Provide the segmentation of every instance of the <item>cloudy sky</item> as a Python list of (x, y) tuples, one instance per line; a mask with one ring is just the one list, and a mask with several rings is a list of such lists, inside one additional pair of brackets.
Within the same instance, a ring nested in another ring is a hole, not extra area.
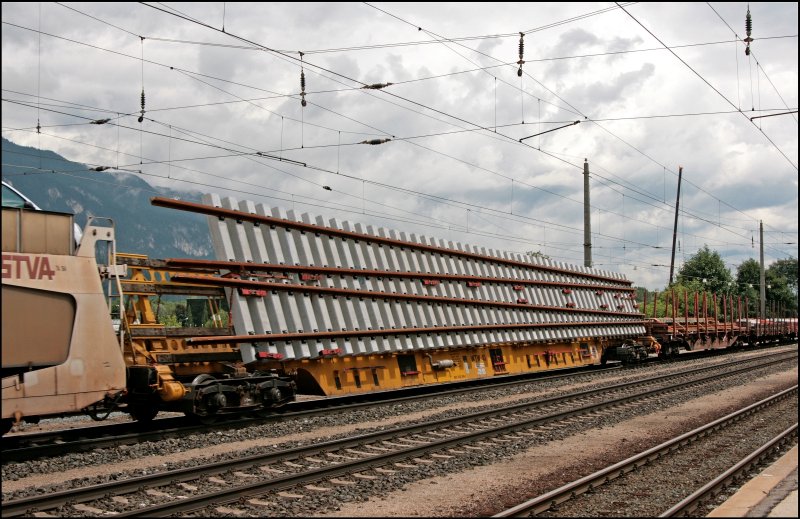
[[(798, 255), (798, 114), (751, 118), (798, 110), (798, 3), (752, 3), (751, 54), (744, 53), (746, 3), (476, 3), (452, 4), (430, 3), (2, 3), (2, 136), (18, 144), (53, 150), (72, 160), (121, 172), (139, 171), (151, 185), (207, 192), (510, 251), (539, 251), (558, 261), (583, 265), (583, 163), (589, 160), (593, 257), (596, 268), (622, 273), (639, 285), (658, 290), (668, 282), (679, 167), (683, 167), (675, 269), (705, 244), (719, 252), (732, 272), (745, 258), (758, 258), (758, 220), (765, 222), (765, 262)], [(524, 64), (519, 65), (520, 33), (524, 33)]]

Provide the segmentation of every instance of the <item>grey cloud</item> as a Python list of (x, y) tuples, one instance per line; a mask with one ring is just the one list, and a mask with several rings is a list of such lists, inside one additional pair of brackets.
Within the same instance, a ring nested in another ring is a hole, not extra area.
[(596, 81), (590, 84), (586, 84), (567, 89), (565, 97), (580, 106), (607, 104), (620, 100), (628, 93), (641, 88), (646, 81), (654, 75), (655, 67), (652, 63), (644, 63), (640, 69), (624, 72), (607, 81)]

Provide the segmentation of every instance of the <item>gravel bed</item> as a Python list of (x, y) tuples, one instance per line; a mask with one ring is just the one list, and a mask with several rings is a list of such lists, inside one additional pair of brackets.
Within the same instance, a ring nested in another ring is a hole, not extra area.
[(319, 513), (325, 510), (337, 510), (344, 503), (355, 503), (367, 501), (371, 496), (380, 496), (404, 488), (410, 483), (430, 478), (443, 477), (510, 458), (524, 449), (534, 446), (557, 442), (580, 431), (603, 429), (638, 415), (653, 413), (676, 405), (688, 399), (701, 398), (710, 391), (750, 382), (761, 375), (751, 374), (726, 383), (716, 382), (701, 389), (695, 388), (670, 394), (660, 400), (655, 399), (638, 405), (631, 409), (623, 409), (611, 416), (600, 416), (594, 419), (542, 433), (533, 440), (529, 438), (503, 443), (495, 443), (491, 449), (459, 456), (432, 464), (419, 464), (416, 468), (403, 470), (393, 475), (382, 474), (376, 480), (359, 480), (358, 485), (339, 487), (326, 484), (330, 491), (317, 494), (301, 490), (304, 499), (290, 500), (268, 496), (259, 499), (273, 504), (273, 506), (255, 505), (239, 505), (232, 507), (206, 509), (196, 514), (187, 514), (186, 517), (204, 517), (228, 514), (253, 517), (270, 516), (288, 516), (301, 517)]
[[(327, 509), (334, 510), (342, 503), (363, 501), (376, 493), (380, 495), (405, 486), (412, 481), (446, 475), (472, 467), (494, 463), (531, 446), (531, 440), (497, 444), (497, 448), (451, 459), (445, 462), (421, 466), (372, 480), (361, 480), (358, 485), (334, 488), (330, 491), (298, 501), (279, 499), (275, 508), (266, 509), (262, 506), (251, 507), (247, 513), (254, 516), (269, 515), (306, 515)], [(540, 444), (556, 441), (575, 433), (577, 428), (594, 430), (609, 426), (636, 415), (650, 413), (676, 405), (689, 399), (700, 398), (710, 391), (749, 383), (767, 372), (778, 371), (785, 368), (771, 367), (749, 375), (714, 383), (701, 389), (694, 388), (671, 394), (660, 400), (654, 400), (636, 408), (624, 410), (611, 416), (603, 416), (577, 426), (547, 432), (538, 437), (535, 443)], [(31, 469), (55, 471), (60, 464), (108, 463), (108, 461), (96, 461), (96, 457), (155, 455), (184, 447), (187, 443), (195, 447), (194, 436), (178, 440), (168, 440), (154, 444), (142, 444), (123, 449), (69, 455), (61, 458), (3, 466), (5, 480), (7, 471), (21, 475)], [(322, 428), (329, 423), (380, 421), (381, 416), (392, 416), (408, 412), (409, 407), (423, 406), (436, 409), (437, 403), (427, 401), (405, 404), (396, 404), (315, 418), (309, 418), (276, 424), (294, 430)], [(71, 488), (75, 485), (90, 485), (137, 475), (157, 469), (151, 468), (131, 473), (119, 473), (107, 476), (81, 478), (63, 484), (3, 494), (3, 499), (19, 498), (31, 494)], [(306, 442), (287, 442), (213, 457), (218, 458), (240, 457), (247, 454), (296, 446)], [(195, 436), (207, 446), (231, 440), (230, 431)], [(525, 393), (524, 387), (519, 387), (481, 392), (481, 398), (496, 399), (498, 393)], [(626, 372), (622, 378), (640, 378), (665, 371), (644, 368)], [(165, 463), (163, 468), (175, 468), (195, 465), (209, 460), (192, 459), (182, 463)], [(270, 436), (281, 435), (275, 431), (276, 423), (234, 432), (258, 434), (252, 430), (267, 428)], [(474, 394), (434, 399), (447, 401), (467, 398), (476, 398)], [(570, 385), (564, 381), (552, 381), (546, 384), (553, 388)], [(525, 385), (540, 390), (544, 389), (541, 381)], [(221, 514), (221, 510), (210, 510), (198, 516)], [(685, 363), (672, 369), (685, 370)], [(317, 438), (317, 442), (334, 437), (328, 436)], [(65, 510), (66, 515), (75, 515), (74, 510)], [(381, 430), (387, 427), (377, 427), (369, 430)], [(460, 413), (456, 410), (441, 414)], [(142, 450), (147, 453), (131, 452)]]
[[(271, 421), (262, 425), (211, 432), (111, 448), (24, 462), (4, 463), (2, 467), (2, 482), (13, 481), (36, 474), (49, 474), (96, 465), (120, 463), (129, 460), (160, 456), (231, 443), (272, 438), (283, 439), (302, 433), (344, 425), (378, 423), (391, 418), (426, 412), (425, 417), (408, 423), (414, 423), (464, 414), (460, 404), (470, 404), (470, 413), (495, 408), (498, 400), (520, 396), (519, 402), (534, 401), (541, 398), (565, 395), (579, 388), (586, 390), (600, 388), (607, 385), (637, 380), (657, 375), (679, 372), (694, 367), (719, 365), (730, 360), (726, 358), (701, 359), (670, 365), (653, 366), (649, 365), (614, 373), (589, 373), (558, 380), (538, 380), (525, 384), (400, 403), (394, 403), (313, 417)], [(240, 455), (290, 448), (340, 437), (323, 435), (311, 441), (280, 442), (253, 450), (237, 451)], [(166, 463), (132, 474), (110, 475), (100, 482), (151, 473), (157, 470), (178, 468), (173, 464)], [(394, 425), (357, 429), (363, 433), (388, 429)], [(737, 354), (740, 359), (755, 358), (754, 352)], [(198, 459), (192, 466), (206, 461)]]
[[(656, 517), (677, 503), (797, 422), (797, 397), (773, 405), (696, 441), (665, 457), (650, 463), (618, 478), (598, 489), (590, 495), (584, 495), (559, 505), (557, 509), (544, 512), (539, 517)], [(712, 504), (703, 514), (710, 512), (716, 505)], [(790, 450), (790, 445), (780, 453)]]
[(476, 467), (468, 471), (443, 475), (412, 483), (398, 490), (372, 497), (366, 502), (344, 503), (335, 510), (316, 512), (315, 517), (465, 517), (469, 516), (486, 517), (638, 453), (762, 399), (797, 383), (797, 368), (793, 367), (783, 372), (767, 376), (756, 381), (707, 394), (704, 398), (688, 400), (660, 411), (627, 419), (600, 429), (589, 429), (546, 444), (526, 446), (510, 458), (504, 458), (497, 463)]

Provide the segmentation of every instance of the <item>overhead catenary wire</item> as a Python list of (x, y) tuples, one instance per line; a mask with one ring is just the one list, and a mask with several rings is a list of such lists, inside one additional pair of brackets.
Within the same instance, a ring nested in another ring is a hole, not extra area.
[[(610, 132), (609, 133), (619, 139), (626, 144), (630, 146), (634, 149), (636, 149), (636, 150), (652, 160), (658, 164), (658, 162), (653, 159), (646, 154), (637, 149), (636, 147), (631, 145), (624, 140)], [(667, 47), (664, 43), (659, 40), (659, 44), (660, 43), (668, 50), (674, 54), (674, 50), (673, 52), (668, 46)], [(626, 12), (618, 2), (617, 5), (619, 7), (628, 14), (630, 15), (631, 14)], [(551, 91), (557, 98), (563, 101), (561, 98)], [(695, 185), (695, 187), (699, 187), (697, 188), (700, 189), (705, 192), (706, 191), (701, 189), (703, 188), (699, 188), (700, 187)], [(726, 201), (726, 205), (732, 207), (730, 208), (737, 209), (730, 206)], [(492, 57), (485, 54), (486, 53), (480, 53), (485, 55), (487, 56), (490, 57)], [(407, 21), (400, 19), (406, 23), (411, 23), (409, 22), (405, 22)], [(565, 103), (569, 106), (572, 107), (569, 103)], [(601, 126), (605, 131), (609, 131), (606, 129)], [(738, 108), (735, 106), (734, 104), (734, 108)], [(779, 148), (778, 151), (781, 151)], [(767, 138), (769, 139), (768, 135)], [(586, 117), (587, 119), (589, 118), (587, 117)], [(790, 161), (789, 161), (790, 163), (792, 162)], [(673, 174), (675, 173), (673, 172), (672, 172)], [(718, 199), (718, 200), (722, 201), (719, 199)], [(475, 51), (478, 52), (480, 51)], [(498, 59), (497, 61), (499, 61)], [(580, 113), (579, 111), (578, 113)], [(583, 115), (582, 113), (581, 115)], [(694, 185), (693, 183), (692, 185)], [(716, 198), (715, 196), (714, 198)], [(741, 212), (740, 210), (739, 212)], [(744, 214), (743, 212), (742, 214)], [(549, 92), (549, 89), (548, 90)], [(785, 155), (784, 156), (785, 158)], [(796, 166), (795, 167), (796, 169)], [(738, 209), (737, 210), (738, 212)]]
[[(624, 143), (631, 147), (651, 160), (656, 163), (663, 166), (663, 165), (651, 157), (639, 150), (635, 147), (631, 145), (624, 140), (617, 136), (612, 133), (610, 134), (614, 136), (614, 137), (620, 140)], [(80, 42), (76, 42), (75, 40), (67, 39), (69, 38), (64, 38), (57, 36), (49, 34), (47, 35), (51, 36), (64, 39), (67, 41), (70, 41), (74, 43), (85, 44), (84, 43)], [(31, 29), (27, 28), (13, 24), (8, 24), (14, 26), (28, 30), (33, 30)], [(97, 48), (101, 50), (108, 50), (106, 49), (102, 49), (102, 48), (87, 44), (84, 45), (87, 45), (91, 47), (96, 48)], [(731, 206), (726, 201), (726, 205), (730, 206), (731, 208), (741, 212), (741, 211)], [(110, 52), (118, 54), (125, 55), (124, 54), (114, 51), (108, 51)], [(702, 190), (703, 189), (695, 185), (695, 187)], [(674, 172), (670, 170), (671, 174), (675, 174)], [(688, 180), (687, 178), (687, 183), (692, 183)], [(607, 129), (603, 128), (605, 131), (609, 131)], [(7, 23), (4, 20), (3, 24)], [(552, 155), (553, 154), (547, 153), (548, 155)], [(168, 65), (161, 65), (166, 67)], [(744, 214), (747, 216), (746, 214), (742, 212), (742, 214)]]
[[(705, 83), (729, 104), (736, 109), (738, 107), (733, 103), (723, 94), (684, 60), (678, 56), (675, 52), (669, 49), (671, 53)], [(789, 163), (796, 171), (799, 167), (790, 160), (786, 155), (763, 130), (756, 126), (762, 134), (772, 145)], [(666, 48), (669, 47), (651, 31), (646, 27), (635, 17), (621, 6), (619, 7), (655, 39)], [(746, 119), (747, 117), (745, 113), (741, 112)]]
[[(166, 161), (154, 160), (148, 160), (144, 162), (144, 165), (150, 165), (167, 163), (171, 165), (176, 165), (176, 163), (187, 160), (191, 161), (203, 159), (224, 157), (228, 157), (232, 155), (219, 155), (217, 156), (206, 156), (197, 158), (183, 159), (178, 159)], [(284, 173), (294, 176), (300, 180), (307, 181), (306, 179), (281, 170)], [(242, 153), (234, 155), (248, 158), (246, 154)], [(607, 210), (603, 211), (609, 214), (617, 214), (617, 213)], [(396, 209), (401, 210), (401, 209), (384, 204), (379, 204)], [(384, 185), (384, 187), (388, 187), (394, 189), (397, 187), (393, 186)], [(697, 236), (703, 239), (709, 240), (709, 237)], [(132, 163), (127, 166), (133, 166), (137, 163)], [(648, 225), (654, 225), (647, 222), (642, 222)], [(184, 130), (178, 130), (181, 132), (186, 133)], [(248, 185), (253, 185), (255, 184), (244, 183)], [(191, 171), (199, 172), (197, 169)], [(241, 181), (232, 180), (239, 183)], [(116, 169), (120, 169), (119, 165)], [(419, 213), (411, 213), (417, 215)], [(207, 172), (202, 174), (208, 174)], [(216, 176), (215, 174), (210, 176)], [(318, 184), (311, 182), (316, 185)], [(188, 169), (184, 167), (183, 169)]]
[[(468, 234), (493, 238), (501, 238), (505, 241), (509, 241), (529, 245), (539, 245), (528, 238), (506, 233), (501, 235), (475, 229), (465, 230), (456, 226), (444, 226), (406, 218), (401, 218), (371, 211), (362, 212), (356, 209), (338, 204), (317, 204), (309, 202), (297, 202), (312, 207), (346, 210), (354, 214), (361, 214), (396, 222), (409, 223), (437, 229), (455, 231)], [(270, 195), (259, 194), (230, 188), (225, 188), (229, 190), (285, 202), (290, 202), (294, 205), (296, 195), (290, 194), (290, 198), (283, 198)], [(219, 186), (183, 179), (171, 179), (177, 181), (202, 186), (219, 188)], [(547, 244), (550, 249), (566, 251), (573, 251), (576, 247), (560, 247), (552, 242)], [(70, 176), (76, 176), (74, 172), (51, 170), (45, 170), (41, 173), (64, 174)], [(160, 176), (150, 173), (137, 172), (147, 176), (158, 177)], [(598, 256), (612, 259), (616, 256), (599, 254)], [(115, 183), (107, 182), (110, 185), (119, 186)], [(156, 194), (162, 194), (156, 191), (151, 191)]]
[[(761, 69), (765, 77), (773, 88), (781, 101), (783, 102), (786, 109), (789, 109), (788, 105), (777, 88), (759, 63), (758, 59), (755, 60)], [(705, 2), (720, 19), (731, 31), (734, 35), (737, 41), (742, 41), (738, 34), (709, 2)], [(755, 59), (755, 55), (751, 48), (750, 53)], [(750, 37), (748, 33), (748, 37), (752, 41), (758, 40)], [(737, 62), (737, 82), (738, 80), (738, 60)], [(792, 117), (797, 121), (796, 117)], [(738, 51), (737, 56), (738, 58)]]
[[(476, 127), (476, 129), (486, 130), (490, 130), (490, 128), (447, 113), (435, 108), (388, 91), (382, 90), (387, 95), (397, 98), (413, 105), (421, 107), (433, 112)], [(278, 54), (284, 58), (298, 60), (292, 56), (263, 45), (258, 44), (240, 36), (228, 32), (227, 34), (235, 38), (254, 44), (259, 45), (266, 50), (272, 53)], [(367, 84), (357, 80), (315, 64), (313, 66), (336, 76), (363, 86)], [(544, 152), (540, 152), (579, 169), (581, 166), (569, 163), (555, 156)], [(211, 30), (218, 31), (218, 29), (199, 21), (189, 20)], [(145, 5), (188, 20), (188, 19), (177, 14), (143, 3)], [(510, 140), (514, 140), (512, 137), (495, 132), (502, 137)], [(311, 65), (307, 61), (305, 65)]]
[[(663, 166), (662, 164), (647, 154), (612, 132), (611, 132), (606, 128), (596, 122), (593, 122), (600, 128), (622, 142), (658, 165)], [(588, 120), (589, 118), (559, 96), (554, 92), (545, 86), (540, 82), (533, 78), (538, 84), (557, 98), (563, 102), (573, 110)], [(470, 49), (472, 51), (485, 56), (498, 62), (502, 61), (492, 56), (478, 50)], [(414, 26), (414, 24), (394, 15), (387, 13), (401, 21), (409, 25)], [(687, 183), (689, 183), (693, 185), (705, 193), (706, 191), (692, 183), (687, 179)], [(726, 201), (726, 205), (740, 212), (746, 216), (749, 216), (737, 209), (731, 206)], [(666, 45), (659, 41), (665, 48), (674, 54)], [(435, 35), (439, 38), (443, 40), (448, 40), (438, 35)], [(669, 170), (674, 175), (675, 175), (675, 171)], [(708, 193), (708, 194), (716, 199), (716, 197)], [(379, 9), (383, 12), (387, 12), (386, 11)], [(429, 30), (428, 32), (430, 35), (431, 33)], [(618, 3), (617, 5), (622, 8)], [(527, 72), (524, 74), (529, 75)], [(507, 65), (511, 65), (510, 63)]]
[[(198, 157), (187, 159), (178, 159), (172, 160), (171, 158), (169, 164), (187, 160), (191, 160), (191, 161), (204, 159), (225, 157), (234, 156), (239, 156), (244, 157), (250, 154), (254, 153), (259, 156), (261, 152), (255, 150), (251, 150), (247, 152), (237, 152), (230, 154)], [(186, 135), (192, 135), (197, 133), (179, 128), (176, 130)], [(173, 126), (168, 124), (170, 134), (168, 136), (171, 143)], [(162, 163), (165, 161), (149, 161), (144, 164), (153, 164)], [(563, 198), (568, 198), (545, 189), (544, 191)], [(283, 173), (294, 176), (300, 180), (306, 180), (301, 177), (289, 173), (285, 171)], [(223, 147), (219, 149), (227, 151), (232, 151), (232, 148)], [(604, 211), (610, 214), (616, 214), (615, 212), (604, 209)], [(206, 139), (199, 142), (205, 144), (210, 144)], [(694, 216), (684, 210), (683, 212), (690, 216)], [(473, 164), (469, 164), (474, 167), (479, 168), (481, 167)], [(541, 189), (534, 186), (522, 183), (534, 188)], [(454, 157), (450, 157), (456, 160), (461, 160)], [(229, 142), (226, 144), (235, 144), (230, 142)], [(189, 141), (193, 143), (198, 141)], [(156, 132), (148, 132), (152, 134)], [(141, 159), (139, 164), (142, 164)], [(708, 220), (703, 219), (704, 221), (708, 221)]]
[[(533, 186), (529, 184), (524, 184), (527, 185), (530, 187), (531, 187), (538, 189), (542, 189), (535, 186)], [(426, 147), (425, 147), (427, 149), (431, 149)], [(550, 194), (556, 194), (554, 193), (550, 192), (552, 193)], [(210, 158), (208, 157), (203, 157), (206, 158)], [(430, 151), (434, 151), (436, 150), (432, 150)], [(560, 196), (562, 195), (558, 195), (556, 196)], [(450, 157), (453, 158), (455, 157)], [(547, 191), (549, 190), (544, 190)], [(458, 160), (457, 158), (456, 160)], [(497, 174), (496, 172), (495, 174)], [(510, 178), (509, 176), (508, 178)]]
[[(665, 114), (636, 115), (615, 117), (589, 118), (584, 121), (591, 122), (626, 121), (675, 118), (738, 114), (741, 110), (720, 110), (716, 111), (692, 112)], [(230, 101), (219, 101), (189, 105), (149, 108), (148, 113), (153, 113), (194, 108), (212, 107), (222, 105), (253, 102), (291, 96), (290, 94), (269, 97), (247, 98), (240, 98)], [(57, 100), (42, 95), (41, 99), (53, 101), (58, 103), (40, 103), (41, 105), (65, 108), (78, 108), (82, 110), (108, 113), (112, 113), (114, 109), (93, 107), (62, 100)], [(471, 132), (475, 132), (475, 128), (450, 130), (423, 134), (404, 136), (394, 136), (394, 140), (406, 140)], [(494, 125), (498, 128), (506, 128), (518, 126), (528, 126), (546, 124), (564, 124), (570, 122), (566, 120), (552, 120), (554, 121), (516, 122), (499, 125)], [(333, 132), (358, 135), (376, 135), (373, 133), (354, 132), (306, 122), (307, 125), (312, 125)], [(777, 112), (788, 109), (795, 113), (798, 107), (786, 107), (784, 108), (762, 108), (754, 112)], [(38, 97), (34, 94), (28, 94), (16, 90), (2, 89), (2, 91), (27, 96)], [(235, 97), (239, 97), (206, 81), (201, 82)], [(294, 119), (275, 112), (269, 112), (292, 121), (299, 122), (299, 119)], [(188, 77), (192, 77), (191, 73), (180, 71)], [(117, 119), (129, 114), (117, 114)], [(377, 130), (381, 135), (385, 135), (383, 131)], [(777, 113), (764, 116), (781, 115)], [(60, 125), (49, 125), (53, 127)], [(319, 145), (323, 147), (328, 145)]]
[[(337, 143), (337, 147), (339, 144), (341, 143)], [(118, 128), (119, 128), (119, 127), (118, 126)], [(338, 137), (337, 136), (337, 138), (338, 138)], [(281, 146), (281, 148), (282, 148), (282, 147)], [(338, 170), (338, 167), (337, 168)]]
[[(176, 15), (188, 20), (192, 21), (210, 29), (214, 30), (218, 30), (208, 25), (185, 16), (180, 15)], [(467, 121), (457, 117), (454, 119), (458, 119), (462, 121), (477, 127), (477, 128), (482, 129), (488, 129), (482, 126)], [(427, 108), (434, 111), (442, 114), (443, 115), (448, 115), (449, 117), (453, 117), (445, 113), (435, 109), (429, 107), (425, 107)], [(566, 163), (568, 162), (564, 161), (553, 155), (550, 156), (552, 156), (558, 160), (559, 160)], [(412, 104), (416, 104), (421, 106), (424, 107), (422, 104), (411, 101)], [(273, 50), (263, 46), (262, 47), (272, 52), (274, 52)], [(541, 152), (547, 155), (550, 155), (549, 153), (540, 150), (540, 152)], [(513, 138), (503, 135), (503, 137), (508, 139), (512, 139)], [(572, 164), (572, 166), (577, 167), (575, 168), (580, 168), (580, 166)], [(391, 94), (398, 98), (403, 99), (402, 97)], [(236, 36), (233, 36), (239, 39), (244, 39), (240, 37)], [(340, 74), (335, 74), (339, 76), (345, 77)], [(164, 9), (157, 8), (156, 9), (164, 11), (163, 10)], [(144, 63), (144, 59), (142, 56), (142, 63)], [(352, 80), (351, 78), (351, 81), (358, 81), (356, 80)], [(152, 7), (154, 6), (150, 6), (148, 7)], [(173, 14), (175, 13), (171, 13), (169, 14)], [(72, 41), (74, 40), (70, 40), (68, 41)], [(250, 40), (246, 40), (244, 41), (248, 41)], [(146, 5), (148, 4), (143, 4)], [(322, 69), (325, 70), (327, 69)], [(363, 87), (363, 82), (362, 85)]]
[[(237, 152), (233, 155), (240, 156), (245, 156), (249, 154), (252, 154), (253, 152)], [(220, 147), (223, 149), (227, 151), (234, 151), (229, 148)], [(204, 158), (214, 158), (209, 156), (204, 156), (206, 157), (201, 157)], [(392, 188), (392, 186), (384, 185), (384, 187), (387, 187)], [(456, 157), (452, 157), (456, 160), (461, 160), (459, 159), (454, 158)], [(199, 160), (197, 159), (189, 159), (192, 160)], [(147, 132), (150, 133), (156, 133), (154, 132)], [(254, 153), (258, 154), (258, 151)], [(535, 186), (529, 186), (532, 187), (537, 187)], [(607, 212), (611, 212), (609, 211), (604, 211)], [(223, 155), (223, 157), (225, 156), (227, 155)], [(206, 144), (208, 143), (203, 143)]]
[[(452, 230), (473, 235), (500, 238), (510, 241), (531, 245), (536, 243), (525, 237), (517, 236), (511, 233), (498, 234), (474, 229), (466, 230), (456, 224), (438, 225), (423, 221), (409, 219), (372, 211), (367, 211), (357, 207), (333, 203), (318, 204), (305, 201), (299, 202), (309, 206), (338, 209), (385, 219), (391, 221), (411, 223), (428, 227), (446, 230)], [(231, 191), (260, 196), (281, 201), (290, 201), (294, 204), (296, 195), (287, 193), (291, 198), (286, 198), (229, 188), (224, 188)], [(88, 173), (88, 170), (65, 170), (43, 169), (41, 173), (61, 174), (76, 177), (78, 173)], [(174, 178), (170, 180), (196, 185), (217, 188), (221, 187), (212, 184), (208, 184), (192, 180)], [(550, 247), (555, 249), (569, 251), (575, 247), (559, 247), (550, 241)], [(91, 181), (109, 184), (118, 187), (118, 183), (89, 178)], [(35, 169), (39, 168), (9, 164), (3, 164), (3, 166), (11, 166), (21, 168)], [(140, 171), (135, 172), (152, 177), (165, 178), (154, 174)], [(613, 259), (615, 256), (599, 254), (599, 256)], [(153, 194), (162, 195), (158, 190), (151, 190)], [(84, 175), (78, 178), (87, 179)], [(125, 172), (130, 170), (120, 170)]]
[[(213, 177), (221, 180), (225, 180), (249, 186), (285, 194), (288, 196), (297, 196), (299, 195), (268, 187), (258, 184), (251, 183), (234, 179), (228, 179), (224, 177), (206, 172), (196, 169), (178, 165), (176, 163), (176, 168)], [(425, 217), (425, 216), (398, 208), (387, 204), (376, 201), (371, 201), (371, 203), (391, 209), (403, 212), (416, 216)], [(120, 166), (113, 168), (122, 171), (136, 173), (147, 175), (147, 173), (140, 170), (127, 169), (125, 166)], [(60, 171), (65, 173), (74, 172), (84, 172), (87, 170), (83, 169), (84, 170)], [(162, 161), (153, 160), (144, 164), (154, 164), (161, 163)], [(21, 152), (13, 152), (6, 150), (3, 151), (16, 154), (31, 155)], [(65, 139), (80, 144), (86, 145), (88, 144), (70, 139)], [(94, 166), (101, 167), (105, 170), (110, 168), (96, 164), (92, 164)], [(210, 187), (222, 188), (223, 186), (207, 184)], [(186, 179), (172, 178), (169, 180), (182, 181)], [(312, 197), (304, 196), (303, 198), (307, 198), (313, 200), (317, 200)], [(9, 166), (22, 167), (11, 164), (5, 164)], [(138, 165), (138, 163), (132, 163), (129, 165), (133, 166)], [(134, 157), (134, 155), (124, 153), (122, 154)], [(63, 160), (67, 162), (66, 159), (55, 159), (58, 160)], [(49, 135), (49, 137), (55, 137), (57, 136)], [(262, 194), (261, 194), (258, 196), (267, 196)], [(227, 190), (231, 188), (223, 188)], [(253, 192), (254, 195), (258, 193)], [(63, 139), (63, 137), (57, 137)], [(456, 224), (450, 223), (452, 225)]]
[[(415, 194), (428, 198), (442, 201), (449, 204), (456, 204), (459, 206), (468, 206), (501, 216), (510, 213), (476, 204), (472, 204), (443, 197), (418, 192), (403, 188), (398, 188), (386, 184), (370, 181), (369, 183), (401, 191)], [(580, 229), (539, 219), (532, 218), (519, 215), (513, 215), (515, 220), (522, 222), (527, 221), (534, 221), (573, 232), (577, 234), (582, 232)], [(650, 244), (642, 243), (631, 240), (625, 240), (625, 242), (646, 247), (662, 248)], [(207, 184), (175, 178), (174, 180), (184, 182), (194, 183), (198, 185), (207, 185), (215, 188), (215, 186)], [(619, 241), (619, 237), (608, 236), (597, 233), (601, 236)], [(149, 175), (156, 177), (163, 178), (158, 175), (149, 174), (144, 172), (139, 173)], [(316, 169), (320, 170), (321, 168), (312, 167), (312, 169)], [(351, 176), (349, 177), (359, 180), (358, 178)], [(130, 165), (136, 165), (135, 162)], [(264, 197), (269, 195), (260, 195)], [(288, 201), (291, 199), (282, 199)], [(269, 197), (275, 198), (273, 195)]]
[[(412, 26), (412, 27), (416, 25), (412, 23), (386, 11), (385, 10), (376, 8), (377, 9), (382, 12), (386, 13), (402, 22)], [(657, 163), (659, 163), (653, 159), (639, 150), (635, 147), (631, 145), (624, 140), (610, 132), (608, 133), (610, 133), (620, 140), (626, 144), (627, 144), (652, 160)], [(448, 39), (434, 33), (428, 30), (426, 30), (426, 34), (431, 34), (438, 38), (439, 38), (443, 41), (448, 41)], [(564, 102), (569, 106), (574, 109), (571, 104), (565, 101), (559, 96), (550, 90), (548, 88), (547, 90), (557, 97), (560, 100)], [(479, 51), (475, 51), (475, 52), (479, 52), (478, 53), (496, 60), (497, 61), (501, 61), (494, 58), (484, 53)], [(607, 133), (609, 131), (601, 126), (599, 127), (603, 128)], [(579, 111), (577, 111), (577, 113), (581, 113), (582, 116), (583, 114)], [(621, 8), (621, 7), (618, 3), (617, 6)], [(544, 85), (542, 85), (537, 81), (540, 85), (544, 87)], [(585, 116), (584, 116), (587, 120), (589, 118)], [(659, 41), (659, 44), (660, 42), (663, 46), (663, 43)], [(475, 49), (471, 49), (469, 50), (473, 50)], [(730, 205), (728, 204), (726, 203), (726, 205)], [(421, 27), (420, 30), (422, 30)], [(736, 108), (735, 105), (734, 108)], [(535, 78), (534, 79), (536, 82)]]

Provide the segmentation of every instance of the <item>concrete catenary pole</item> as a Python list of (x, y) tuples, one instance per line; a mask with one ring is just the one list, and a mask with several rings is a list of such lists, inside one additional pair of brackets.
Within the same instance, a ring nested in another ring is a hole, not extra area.
[(672, 285), (673, 280), (674, 268), (675, 252), (677, 229), (678, 218), (679, 210), (680, 192), (682, 176), (682, 166), (679, 166), (679, 171), (677, 192), (676, 201), (676, 206), (674, 222), (674, 227), (672, 245), (672, 249), (669, 280), (669, 285)]
[(764, 248), (763, 225), (763, 221), (760, 221), (760, 278), (759, 282), (760, 286), (760, 297), (759, 318), (764, 320), (765, 316), (766, 287), (765, 277), (764, 260)]
[(585, 159), (584, 166), (584, 267), (592, 267), (591, 234), (590, 208), (589, 173), (588, 159)]

